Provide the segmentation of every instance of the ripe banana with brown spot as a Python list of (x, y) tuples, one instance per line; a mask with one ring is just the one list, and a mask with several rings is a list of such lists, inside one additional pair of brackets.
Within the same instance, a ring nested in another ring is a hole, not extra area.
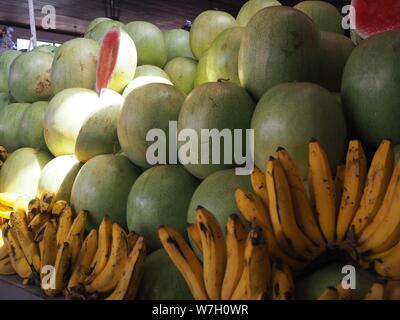
[(336, 169), (335, 180), (334, 179), (335, 195), (336, 210), (337, 212), (339, 211), (343, 193), (343, 189), (345, 173), (345, 165), (338, 165)]
[(110, 296), (105, 299), (108, 300), (131, 300), (135, 299), (139, 286), (140, 281), (142, 274), (142, 269), (146, 255), (146, 251), (145, 242), (143, 237), (139, 237), (134, 247), (130, 253), (128, 259), (121, 277), (116, 288)]
[(364, 297), (364, 300), (386, 300), (386, 296), (385, 291), (386, 291), (385, 286), (386, 285), (380, 282), (374, 282), (369, 290)]
[(48, 192), (44, 193), (40, 200), (40, 212), (44, 213), (48, 213), (50, 214), (55, 201), (55, 194), (51, 192)]
[(35, 216), (40, 213), (40, 199), (38, 198), (34, 198), (30, 200), (28, 204), (28, 212), (29, 212), (34, 216)]
[(391, 249), (383, 254), (380, 258), (374, 261), (374, 266), (377, 273), (383, 277), (388, 278), (394, 280), (400, 280), (400, 241), (396, 246)]
[(78, 260), (78, 257), (81, 250), (83, 239), (87, 218), (88, 213), (82, 209), (78, 214), (74, 220), (69, 232), (65, 241), (69, 242), (71, 248), (72, 262), (72, 268), (74, 269)]
[(41, 252), (40, 250), (41, 256), (41, 270), (40, 274), (41, 279), (48, 273), (43, 273), (44, 267), (47, 266), (55, 266), (56, 259), (57, 255), (57, 244), (56, 240), (57, 230), (57, 223), (55, 220), (51, 220), (46, 224), (43, 235), (43, 239), (40, 242)]
[(292, 271), (289, 266), (280, 260), (275, 260), (272, 265), (272, 300), (290, 300), (294, 299), (294, 282), (293, 278)]
[(336, 287), (334, 287), (330, 286), (322, 293), (318, 299), (319, 300), (339, 300), (339, 295)]
[(373, 255), (377, 255), (378, 256), (381, 254), (383, 254), (391, 249), (397, 244), (399, 243), (400, 239), (400, 224), (399, 224), (389, 237), (379, 246), (371, 249), (368, 253), (369, 256)]
[(8, 255), (7, 257), (0, 260), (0, 275), (12, 275), (16, 274), (16, 272), (13, 267), (11, 261), (11, 259)]
[[(129, 254), (133, 249), (140, 236), (136, 233), (134, 231), (130, 231), (127, 235), (128, 250)], [(97, 247), (97, 244), (96, 245)]]
[(114, 223), (112, 226), (112, 240), (110, 256), (104, 268), (94, 279), (91, 283), (85, 286), (86, 291), (90, 293), (105, 293), (114, 290), (117, 285), (125, 266), (127, 260), (128, 252), (127, 240), (126, 237), (125, 232), (118, 224)]
[(242, 275), (244, 266), (244, 250), (248, 233), (243, 223), (237, 215), (233, 214), (228, 217), (226, 231), (226, 240), (227, 260), (226, 269), (222, 286), (221, 295), (221, 300), (229, 300), (231, 297)]
[(285, 149), (281, 148), (278, 148), (277, 153), (277, 157), (281, 164), (286, 174), (290, 188), (295, 214), (297, 224), (304, 233), (313, 243), (313, 244), (321, 249), (326, 246), (317, 222), (315, 218), (313, 210), (302, 180), (298, 166), (296, 164)]
[(336, 234), (336, 216), (335, 193), (330, 166), (327, 156), (318, 141), (312, 140), (309, 144), (309, 161), (310, 179), (309, 183), (311, 187), (312, 197), (314, 199), (317, 217), (322, 233), (329, 245), (335, 242)]
[(35, 239), (35, 237), (37, 237), (41, 230), (44, 226), (50, 219), (51, 218), (50, 214), (44, 213), (40, 213), (40, 212), (32, 217), (32, 214), (29, 214), (30, 213), (32, 213), (32, 211), (28, 211), (30, 222), (29, 221), (28, 227), (29, 231), (31, 231)]
[(60, 216), (60, 215), (67, 206), (69, 204), (65, 201), (63, 200), (59, 200), (55, 202), (52, 208), (52, 210), (51, 212), (53, 216)]
[(158, 230), (159, 238), (167, 254), (178, 269), (186, 281), (194, 299), (199, 300), (208, 300), (206, 289), (204, 284), (203, 267), (193, 251), (180, 234), (173, 229), (162, 225)]
[(268, 192), (266, 184), (266, 177), (264, 173), (259, 168), (255, 167), (252, 172), (251, 175), (251, 182), (253, 190), (256, 194), (263, 202), (266, 208), (270, 207), (269, 206)]
[(59, 248), (64, 243), (67, 238), (68, 234), (70, 230), (74, 219), (72, 210), (70, 206), (66, 206), (62, 212), (61, 213), (58, 221), (57, 240), (57, 244)]
[(202, 248), (201, 239), (198, 227), (196, 224), (192, 224), (188, 223), (187, 226), (187, 232), (189, 237), (200, 252), (201, 254), (202, 252)]
[(336, 237), (336, 241), (339, 242), (343, 241), (346, 236), (347, 232), (359, 206), (361, 198), (363, 193), (367, 171), (367, 162), (364, 151), (361, 145), (361, 142), (357, 140), (350, 140), (346, 159), (345, 172), (342, 197), (337, 220)]
[(212, 300), (221, 300), (221, 292), (226, 266), (226, 255), (225, 240), (220, 226), (217, 220), (209, 211), (202, 207), (198, 207), (196, 210), (196, 220), (200, 233), (203, 251), (203, 262), (204, 282), (208, 297)]
[(6, 227), (6, 224), (4, 224), (0, 226), (0, 260), (4, 259), (4, 258), (8, 257), (9, 253), (8, 252), (8, 248), (5, 242), (4, 237), (4, 231)]

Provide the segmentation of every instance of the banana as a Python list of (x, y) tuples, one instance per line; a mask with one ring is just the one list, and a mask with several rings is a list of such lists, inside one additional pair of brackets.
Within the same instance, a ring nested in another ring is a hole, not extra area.
[(46, 213), (40, 213), (40, 212), (32, 217), (33, 216), (29, 213), (33, 211), (28, 211), (29, 216), (30, 215), (30, 219), (31, 219), (28, 225), (28, 230), (32, 232), (34, 238), (38, 237), (42, 229), (45, 225), (50, 219), (50, 215)]
[(37, 245), (34, 241), (32, 233), (29, 231), (28, 226), (25, 219), (25, 214), (22, 210), (17, 210), (10, 215), (10, 220), (12, 224), (12, 227), (15, 231), (18, 241), (29, 264), (33, 266), (36, 272), (40, 273), (41, 267), (41, 261), (39, 251)]
[(146, 249), (144, 239), (143, 237), (139, 237), (133, 249), (129, 254), (128, 259), (121, 277), (116, 288), (110, 296), (105, 299), (108, 300), (131, 300), (135, 299), (139, 285), (142, 273), (142, 269), (144, 261), (146, 254)]
[(45, 192), (40, 200), (40, 211), (43, 213), (51, 213), (55, 200), (55, 194), (51, 192)]
[(203, 267), (198, 259), (190, 247), (182, 237), (181, 235), (171, 228), (161, 226), (158, 231), (160, 240), (165, 250), (170, 258), (183, 276), (195, 300), (208, 300), (203, 275)]
[(335, 239), (336, 220), (336, 216), (335, 193), (330, 166), (327, 156), (320, 144), (316, 140), (312, 140), (309, 144), (309, 167), (311, 180), (309, 182), (312, 193), (312, 198), (314, 199), (318, 221), (323, 235), (328, 244), (334, 243)]
[(10, 208), (14, 208), (15, 204), (16, 204), (18, 199), (21, 196), (17, 193), (0, 193), (0, 204)]
[(371, 287), (367, 293), (364, 297), (364, 300), (385, 300), (386, 298), (385, 290), (385, 286), (383, 283), (379, 282), (374, 282)]
[(13, 267), (11, 262), (11, 258), (9, 256), (1, 260), (0, 261), (0, 275), (12, 275), (16, 274), (16, 273)]
[(53, 216), (60, 216), (63, 211), (68, 205), (69, 204), (65, 201), (63, 200), (59, 200), (55, 202), (52, 208), (52, 210), (51, 212)]
[(244, 252), (246, 240), (248, 234), (243, 223), (237, 215), (233, 214), (229, 216), (227, 223), (226, 239), (227, 257), (226, 269), (222, 285), (221, 298), (223, 300), (229, 300), (231, 297), (242, 275), (244, 266)]
[(338, 212), (340, 207), (343, 191), (344, 180), (345, 174), (345, 165), (338, 165), (336, 169), (335, 180), (334, 179), (335, 195), (336, 211)]
[(96, 229), (92, 229), (87, 236), (82, 245), (77, 261), (76, 265), (73, 271), (68, 283), (67, 288), (71, 289), (83, 284), (97, 249), (97, 241), (98, 243), (97, 231)]
[(285, 172), (279, 161), (271, 157), (267, 164), (267, 172), (266, 176), (270, 207), (269, 210), (274, 233), (279, 243), (286, 253), (296, 258), (309, 259), (313, 257), (315, 249), (315, 247), (309, 239), (305, 235), (297, 225), (289, 187)]
[(110, 253), (111, 249), (112, 233), (112, 225), (110, 220), (108, 217), (104, 217), (99, 227), (98, 237), (98, 241), (97, 250), (94, 258), (87, 273), (87, 277), (84, 282), (84, 284), (90, 284), (93, 279), (99, 275), (106, 265), (109, 258)]
[(388, 140), (384, 140), (380, 145), (373, 158), (369, 169), (365, 187), (360, 203), (360, 205), (353, 220), (351, 228), (357, 238), (358, 238), (369, 223), (373, 220), (382, 204), (390, 181), (390, 178), (393, 172), (394, 155), (392, 143)]
[(266, 244), (261, 227), (256, 227), (250, 231), (245, 245), (244, 260), (244, 267), (242, 275), (238, 284), (231, 298), (233, 300), (242, 300), (240, 299), (253, 300), (259, 298), (260, 294), (268, 293), (270, 292), (271, 270), (271, 266)]
[(198, 207), (196, 210), (196, 220), (201, 238), (203, 253), (203, 260), (204, 282), (208, 297), (212, 300), (221, 300), (221, 291), (226, 265), (226, 251), (224, 237), (220, 226), (217, 220), (209, 211), (202, 207)]
[(400, 281), (388, 281), (385, 286), (384, 289), (385, 290), (384, 295), (388, 300), (400, 300)]
[(35, 198), (31, 200), (30, 200), (28, 204), (28, 213), (31, 213), (33, 217), (40, 213), (40, 200), (39, 198)]
[(400, 222), (399, 224), (391, 235), (387, 238), (383, 244), (370, 250), (369, 254), (377, 255), (382, 254), (388, 251), (394, 247), (400, 240)]
[(339, 211), (337, 220), (336, 237), (336, 241), (339, 242), (343, 241), (355, 215), (356, 211), (359, 206), (364, 188), (367, 170), (367, 162), (364, 151), (359, 140), (350, 140), (346, 160), (344, 181), (343, 186), (343, 192)]
[(336, 286), (337, 293), (338, 295), (338, 300), (351, 300), (352, 298), (352, 289), (347, 289), (343, 288), (343, 287), (340, 281)]
[(67, 237), (72, 225), (73, 221), (73, 214), (72, 210), (70, 206), (66, 206), (62, 212), (61, 212), (58, 223), (57, 238), (57, 243), (58, 247), (62, 246)]
[(72, 224), (68, 234), (66, 240), (70, 245), (71, 249), (72, 261), (72, 268), (75, 268), (82, 245), (85, 228), (86, 223), (87, 219), (87, 215), (88, 215), (86, 211), (82, 210), (82, 211), (78, 213)]
[(187, 232), (189, 236), (189, 237), (200, 252), (202, 253), (202, 248), (201, 239), (198, 227), (196, 224), (192, 224), (188, 223), (187, 226)]
[(9, 256), (8, 249), (8, 248), (5, 242), (4, 235), (4, 231), (6, 227), (6, 225), (4, 224), (0, 226), (0, 260), (1, 260)]
[(383, 277), (392, 279), (393, 280), (400, 280), (400, 241), (398, 244), (388, 251), (379, 259), (374, 262), (375, 271)]
[(318, 299), (319, 300), (339, 300), (339, 295), (336, 287), (328, 287), (320, 296)]
[(294, 282), (292, 272), (289, 266), (284, 263), (283, 261), (279, 260), (274, 260), (272, 267), (272, 300), (292, 300), (294, 297)]
[(128, 253), (127, 242), (125, 232), (118, 224), (114, 223), (112, 226), (112, 240), (110, 256), (104, 268), (94, 279), (91, 283), (85, 286), (86, 291), (90, 293), (96, 292), (99, 293), (104, 293), (109, 292), (116, 287), (124, 269), (127, 259)]
[(269, 206), (268, 199), (268, 192), (266, 184), (266, 177), (264, 173), (258, 168), (256, 166), (251, 174), (251, 182), (253, 190), (256, 194), (263, 202), (266, 208), (270, 207)]
[(295, 216), (297, 224), (307, 237), (312, 241), (314, 245), (321, 248), (325, 246), (325, 242), (322, 235), (314, 215), (310, 201), (308, 198), (298, 167), (289, 154), (284, 148), (281, 147), (277, 149), (277, 157), (281, 164), (286, 174), (290, 188), (293, 204), (295, 211)]
[(9, 219), (10, 214), (13, 212), (13, 209), (9, 207), (5, 206), (1, 204), (0, 205), (0, 219)]
[(139, 238), (139, 235), (133, 231), (132, 231), (127, 234), (128, 250), (129, 254), (130, 253), (134, 247), (136, 243)]
[(57, 224), (55, 220), (51, 220), (47, 222), (44, 230), (43, 237), (42, 241), (40, 242), (41, 246), (41, 251), (40, 249), (41, 257), (41, 268), (40, 275), (42, 279), (47, 273), (42, 273), (44, 266), (55, 266), (56, 259), (57, 255), (57, 244), (56, 240), (57, 228)]

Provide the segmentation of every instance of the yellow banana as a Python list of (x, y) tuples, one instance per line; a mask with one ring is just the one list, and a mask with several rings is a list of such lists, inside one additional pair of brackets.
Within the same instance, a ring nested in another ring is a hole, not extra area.
[(385, 290), (385, 286), (383, 283), (379, 282), (374, 282), (371, 287), (367, 293), (364, 297), (364, 300), (385, 300), (386, 298)]
[(335, 191), (335, 195), (336, 211), (338, 212), (340, 207), (343, 191), (344, 180), (345, 174), (345, 165), (338, 165), (336, 169), (335, 179), (334, 181)]
[(71, 228), (73, 221), (73, 214), (72, 210), (70, 206), (66, 206), (64, 210), (61, 212), (58, 223), (57, 238), (57, 244), (59, 248), (65, 241)]
[(63, 211), (68, 205), (66, 201), (62, 200), (59, 200), (55, 202), (52, 208), (52, 215), (56, 216), (60, 216)]
[(90, 293), (96, 292), (99, 293), (104, 293), (112, 291), (116, 287), (124, 269), (127, 260), (128, 252), (126, 236), (124, 231), (118, 224), (114, 223), (112, 226), (112, 242), (110, 256), (105, 267), (94, 279), (91, 283), (85, 286), (86, 291)]
[(394, 155), (392, 143), (388, 140), (384, 140), (380, 145), (374, 156), (369, 169), (365, 187), (360, 203), (360, 205), (353, 220), (351, 228), (357, 238), (359, 237), (368, 224), (372, 222), (383, 202), (390, 180), (393, 171)]
[(40, 274), (42, 279), (47, 273), (42, 273), (44, 266), (55, 266), (56, 259), (57, 255), (57, 244), (56, 240), (57, 228), (57, 224), (55, 220), (50, 220), (46, 225), (44, 230), (43, 237), (42, 241), (40, 242), (41, 246), (41, 270)]
[(266, 177), (264, 173), (259, 168), (255, 167), (251, 175), (251, 182), (253, 190), (256, 194), (263, 202), (266, 208), (270, 207), (269, 206), (268, 192), (266, 184)]
[(201, 239), (198, 227), (196, 224), (192, 224), (188, 223), (187, 226), (187, 232), (189, 236), (189, 237), (193, 242), (199, 251), (202, 253), (202, 248)]
[(183, 276), (195, 300), (208, 300), (203, 275), (203, 267), (198, 259), (190, 247), (182, 237), (181, 235), (171, 228), (163, 226), (158, 229), (159, 238), (168, 255)]
[(51, 213), (55, 200), (55, 194), (51, 192), (45, 192), (40, 200), (40, 211), (43, 213)]
[(359, 140), (351, 140), (349, 144), (346, 160), (345, 173), (343, 187), (343, 192), (337, 220), (336, 238), (337, 242), (343, 241), (355, 215), (356, 211), (359, 206), (364, 188), (367, 169), (367, 162), (364, 151)]
[(352, 298), (352, 289), (344, 289), (340, 281), (336, 286), (336, 288), (338, 296), (338, 300), (351, 300)]
[(220, 226), (217, 220), (209, 211), (202, 207), (198, 207), (196, 210), (196, 220), (200, 233), (203, 251), (203, 262), (204, 282), (208, 297), (212, 300), (221, 300), (221, 291), (226, 265), (226, 250), (224, 237)]
[(371, 249), (368, 253), (369, 254), (378, 255), (386, 252), (393, 248), (400, 240), (400, 222), (399, 224), (389, 237), (379, 246)]
[(140, 280), (142, 273), (142, 269), (144, 261), (146, 254), (146, 249), (144, 239), (143, 237), (139, 237), (133, 249), (130, 253), (126, 264), (120, 280), (119, 281), (117, 286), (113, 292), (106, 300), (131, 300), (135, 299), (139, 285)]
[(229, 300), (231, 297), (240, 279), (243, 272), (244, 264), (244, 252), (247, 236), (248, 234), (243, 223), (237, 215), (233, 214), (229, 216), (227, 223), (226, 240), (227, 256), (227, 260), (226, 269), (222, 286), (221, 297), (222, 300)]
[(318, 299), (319, 300), (339, 300), (339, 295), (337, 289), (338, 288), (332, 287), (328, 287), (320, 296)]
[(136, 243), (139, 238), (139, 235), (133, 231), (130, 231), (127, 235), (128, 248), (128, 252), (130, 253), (134, 247)]
[(1, 204), (7, 207), (14, 208), (15, 204), (17, 203), (18, 199), (21, 196), (17, 193), (0, 193), (0, 204)]
[(13, 212), (13, 208), (8, 207), (2, 204), (0, 204), (0, 219), (9, 219), (11, 213)]
[(6, 227), (6, 224), (4, 224), (0, 226), (0, 260), (4, 259), (4, 258), (8, 257), (9, 253), (8, 252), (8, 248), (5, 242), (4, 237), (4, 231)]
[(388, 251), (379, 259), (374, 262), (375, 271), (383, 277), (392, 279), (393, 280), (400, 280), (400, 241), (397, 245)]
[(1, 260), (0, 261), (0, 275), (12, 275), (16, 274), (16, 273), (13, 267), (11, 262), (11, 258), (9, 256)]
[(336, 217), (335, 194), (331, 171), (328, 159), (326, 154), (319, 143), (313, 139), (309, 144), (309, 151), (310, 179), (309, 183), (311, 187), (312, 197), (314, 199), (318, 221), (323, 235), (329, 245), (335, 241)]
[[(31, 219), (28, 225), (28, 230), (32, 232), (34, 238), (36, 238), (37, 237), (41, 230), (50, 219), (50, 215), (46, 213), (39, 213), (33, 216), (31, 215), (30, 214), (30, 219)], [(31, 212), (33, 211), (28, 211), (28, 215)]]
[(278, 148), (277, 153), (277, 157), (281, 164), (286, 174), (290, 188), (293, 204), (295, 211), (295, 216), (297, 224), (307, 237), (318, 247), (324, 247), (325, 243), (312, 209), (311, 203), (308, 197), (298, 168), (296, 164), (285, 149), (281, 148)]
[(31, 213), (33, 217), (40, 213), (40, 199), (38, 198), (33, 198), (35, 199), (30, 200), (28, 204), (28, 213)]
[(84, 232), (87, 219), (87, 212), (83, 210), (83, 211), (79, 212), (72, 224), (66, 239), (65, 241), (69, 242), (71, 248), (72, 262), (72, 268), (74, 269), (76, 265), (81, 248), (82, 245)]
[(272, 266), (272, 300), (290, 300), (294, 299), (294, 282), (292, 272), (289, 266), (280, 260), (275, 260)]

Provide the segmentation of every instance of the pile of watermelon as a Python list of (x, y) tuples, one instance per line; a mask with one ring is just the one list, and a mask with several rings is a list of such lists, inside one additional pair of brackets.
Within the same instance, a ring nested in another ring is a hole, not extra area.
[[(265, 161), (280, 146), (284, 146), (300, 166), (303, 178), (307, 179), (307, 145), (310, 139), (318, 139), (327, 153), (332, 167), (343, 162), (348, 138), (357, 137), (364, 145), (375, 148), (385, 137), (400, 145), (400, 2), (396, 0), (353, 0), (352, 30), (343, 30), (345, 18), (329, 1), (304, 1), (293, 7), (283, 6), (278, 0), (249, 0), (242, 8), (235, 19), (230, 13), (214, 10), (204, 11), (194, 20), (190, 31), (179, 29), (163, 31), (150, 22), (134, 21), (126, 24), (106, 18), (97, 18), (89, 24), (84, 36), (66, 42), (59, 47), (38, 47), (30, 52), (6, 51), (0, 54), (0, 143), (10, 154), (0, 173), (0, 192), (13, 192), (32, 197), (53, 191), (58, 199), (69, 200), (76, 210), (85, 209), (90, 212), (90, 223), (95, 228), (106, 214), (114, 221), (145, 236), (151, 254), (145, 266), (144, 289), (138, 294), (146, 298), (187, 298), (189, 293), (182, 279), (172, 267), (159, 273), (158, 266), (167, 260), (157, 236), (157, 227), (165, 223), (185, 235), (187, 222), (193, 222), (195, 208), (201, 205), (214, 212), (222, 226), (231, 212), (238, 212), (233, 197), (235, 188), (250, 188), (249, 176), (236, 176), (234, 168), (241, 163), (201, 164), (179, 164), (180, 157), (172, 152), (158, 166), (149, 160), (148, 151), (153, 142), (148, 140), (148, 132), (155, 128), (171, 134), (170, 121), (177, 121), (177, 136), (183, 129), (192, 129), (199, 134), (202, 129), (254, 129), (254, 164), (264, 170)], [(211, 141), (198, 140), (190, 146), (200, 150)], [(169, 151), (173, 141), (166, 141), (166, 147)], [(178, 292), (164, 288), (184, 288)]]

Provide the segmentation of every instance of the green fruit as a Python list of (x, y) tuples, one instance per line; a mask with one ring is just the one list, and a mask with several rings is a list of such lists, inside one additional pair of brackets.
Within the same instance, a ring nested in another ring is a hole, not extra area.
[(82, 125), (76, 140), (75, 149), (75, 155), (79, 161), (85, 162), (97, 155), (104, 154), (116, 154), (120, 149), (117, 133), (117, 124), (123, 100), (122, 96), (117, 93), (110, 90), (106, 90), (101, 93), (100, 100), (101, 106), (99, 110), (92, 113)]
[(166, 48), (163, 34), (159, 28), (153, 24), (143, 21), (135, 21), (128, 23), (125, 27), (125, 29), (131, 37), (136, 45), (138, 58), (138, 65), (146, 65), (148, 64), (157, 66), (161, 68), (164, 66), (167, 60), (167, 50)]
[(245, 30), (240, 48), (238, 65), (240, 82), (255, 98), (260, 99), (262, 95), (274, 86), (281, 83), (297, 81), (317, 81), (319, 72), (319, 66), (317, 62), (319, 58), (319, 32), (309, 18), (301, 12), (292, 8), (284, 6), (276, 6), (262, 9), (251, 19)]
[(12, 63), (21, 53), (20, 51), (14, 50), (7, 50), (0, 53), (0, 92), (8, 93), (9, 89), (8, 84), (8, 82), (10, 67)]
[(19, 102), (34, 102), (42, 100), (46, 100), (51, 97), (52, 91), (51, 78), (50, 78), (53, 59), (53, 55), (48, 53), (36, 51), (38, 52), (26, 52), (18, 56), (13, 62), (10, 67), (9, 80), (8, 84), (11, 95)]
[(140, 170), (136, 167), (123, 155), (100, 155), (93, 158), (84, 164), (78, 174), (73, 184), (71, 195), (71, 204), (78, 213), (81, 209), (89, 211), (88, 224), (90, 228), (97, 228), (104, 217), (108, 215), (112, 222), (118, 223), (121, 227), (126, 228), (126, 205), (129, 192), (133, 184), (140, 174)]
[(179, 89), (186, 94), (188, 94), (192, 91), (197, 69), (197, 63), (194, 59), (181, 57), (177, 57), (168, 62), (164, 69), (168, 75), (174, 85)]
[(0, 144), (6, 148), (9, 153), (21, 147), (21, 145), (18, 137), (19, 133), (19, 126), (22, 118), (25, 111), (30, 105), (26, 103), (14, 103), (4, 106), (0, 111)]
[(10, 97), (8, 93), (4, 92), (0, 92), (0, 112), (2, 108), (7, 105), (10, 104)]
[(170, 80), (169, 77), (166, 72), (162, 69), (156, 66), (150, 65), (144, 65), (136, 67), (136, 71), (134, 77), (134, 79), (144, 76), (156, 76), (163, 77), (168, 80)]
[(197, 65), (196, 75), (195, 76), (194, 83), (194, 87), (196, 87), (204, 83), (210, 82), (209, 77), (207, 72), (208, 54), (208, 50), (207, 52), (203, 54)]
[(43, 123), (46, 111), (49, 103), (45, 101), (40, 101), (31, 104), (25, 110), (19, 123), (18, 132), (18, 140), (21, 147), (30, 147), (32, 148), (46, 150), (47, 148), (43, 132)]
[(179, 271), (166, 253), (164, 249), (160, 249), (147, 256), (143, 268), (143, 273), (138, 292), (138, 300), (191, 300), (193, 299), (190, 291), (184, 279)]
[(288, 151), (299, 167), (303, 179), (307, 179), (308, 165), (308, 143), (313, 138), (317, 139), (327, 153), (332, 170), (342, 161), (346, 148), (346, 128), (344, 115), (340, 104), (335, 96), (325, 89), (315, 84), (307, 83), (288, 83), (276, 86), (267, 92), (257, 104), (251, 123), (251, 128), (254, 129), (255, 163), (260, 169), (264, 170), (266, 160), (275, 154), (277, 147), (283, 147)]
[[(254, 103), (248, 93), (242, 88), (235, 84), (228, 82), (214, 82), (204, 84), (194, 89), (185, 101), (180, 112), (178, 122), (178, 130), (179, 134), (183, 129), (190, 129), (195, 130), (198, 139), (191, 139), (187, 141), (178, 141), (179, 149), (183, 146), (198, 150), (198, 157), (185, 162), (180, 153), (180, 160), (189, 172), (200, 179), (203, 179), (215, 172), (220, 170), (234, 167), (234, 161), (233, 152), (235, 147), (239, 147), (232, 143), (231, 163), (227, 163), (229, 159), (224, 157), (224, 148), (227, 143), (225, 139), (221, 139), (219, 151), (220, 155), (219, 164), (213, 164), (212, 157), (218, 156), (212, 152), (213, 144), (211, 139), (200, 139), (202, 135), (202, 129), (216, 129), (220, 131), (224, 129), (228, 129), (233, 137), (233, 129), (242, 129), (242, 135), (243, 139), (240, 146), (243, 151), (246, 144), (245, 137), (245, 129), (249, 129), (251, 119), (254, 109)], [(202, 148), (209, 146), (209, 164), (201, 164), (202, 152)], [(192, 160), (197, 160), (198, 164), (194, 164)], [(192, 158), (196, 156), (190, 154)]]
[(274, 6), (280, 6), (281, 4), (279, 1), (275, 0), (249, 0), (243, 5), (238, 14), (236, 19), (237, 21), (238, 26), (240, 26), (245, 27), (254, 15), (259, 11), (264, 8)]
[(57, 47), (53, 45), (40, 45), (33, 49), (32, 51), (37, 52), (44, 52), (48, 53), (55, 54), (56, 51), (58, 47)]
[(96, 73), (99, 51), (99, 44), (94, 40), (82, 38), (77, 38), (66, 42), (59, 48), (54, 56), (54, 60), (52, 66), (52, 71), (51, 76), (53, 93), (56, 94), (64, 89), (73, 88), (86, 88), (94, 91), (96, 79)]
[(334, 32), (336, 33), (343, 34), (344, 32), (342, 25), (342, 16), (336, 7), (328, 2), (324, 1), (304, 1), (297, 4), (294, 8), (298, 9), (308, 15), (314, 22), (320, 31)]
[(90, 31), (100, 23), (104, 21), (109, 21), (112, 19), (105, 17), (99, 17), (94, 19), (87, 25), (85, 33), (88, 33)]
[[(117, 128), (119, 141), (122, 149), (132, 162), (142, 168), (148, 168), (154, 163), (150, 163), (147, 154), (148, 148), (155, 143), (152, 141), (147, 141), (146, 137), (149, 131), (153, 129), (161, 130), (166, 134), (168, 140), (169, 128), (169, 121), (177, 121), (180, 109), (186, 96), (182, 92), (173, 86), (165, 84), (153, 83), (138, 88), (131, 92), (125, 99), (121, 112)], [(169, 145), (167, 142), (165, 150), (169, 150)]]
[(349, 57), (355, 46), (351, 40), (347, 37), (333, 32), (321, 32), (321, 80), (320, 84), (327, 89), (334, 92), (340, 92), (343, 70)]
[(221, 79), (232, 82), (240, 85), (238, 73), (238, 56), (242, 38), (245, 28), (241, 27), (233, 27), (235, 28), (230, 28), (224, 31), (216, 38), (207, 54), (207, 77), (209, 81), (215, 82)]
[(74, 153), (76, 140), (80, 130), (83, 124), (91, 113), (98, 110), (100, 105), (98, 95), (93, 91), (86, 89), (73, 88), (66, 89), (56, 94), (50, 102), (45, 115), (44, 124), (44, 137), (48, 148), (52, 154), (56, 156)]
[(341, 91), (343, 104), (349, 123), (357, 136), (365, 143), (373, 147), (377, 147), (383, 139), (387, 138), (392, 140), (394, 144), (400, 144), (400, 128), (399, 124), (400, 112), (400, 30), (385, 32), (362, 41), (353, 51), (347, 62), (343, 74), (342, 87)]
[(114, 27), (124, 27), (124, 24), (118, 21), (113, 20), (109, 19), (105, 19), (97, 23), (96, 21), (95, 25), (86, 31), (84, 37), (88, 39), (91, 39), (101, 44), (106, 33), (112, 29)]
[(194, 21), (191, 28), (190, 33), (190, 46), (193, 53), (195, 57), (199, 60), (202, 56), (210, 47), (212, 43), (219, 34), (223, 31), (236, 25), (236, 20), (228, 13), (222, 11), (212, 10), (207, 10), (198, 15)]
[(172, 29), (164, 32), (164, 38), (167, 51), (167, 62), (174, 58), (179, 57), (194, 58), (193, 54), (190, 47), (189, 32), (185, 30), (181, 29)]
[(71, 192), (74, 181), (82, 165), (73, 155), (63, 155), (65, 156), (56, 157), (46, 164), (41, 173), (38, 185), (38, 190), (37, 197), (40, 198), (47, 192), (51, 192), (55, 194), (55, 200), (66, 200), (69, 204), (70, 200)]
[(48, 152), (30, 148), (21, 148), (9, 155), (2, 168), (0, 171), (0, 192), (17, 193), (30, 199), (36, 197), (39, 179), (43, 168), (52, 158)]
[(190, 201), (198, 183), (196, 179), (192, 176), (180, 165), (165, 165), (153, 167), (144, 172), (135, 182), (129, 194), (127, 205), (127, 223), (129, 230), (134, 231), (144, 236), (146, 240), (146, 244), (151, 252), (162, 247), (161, 243), (158, 236), (158, 228), (161, 224), (173, 228), (181, 234), (186, 235), (186, 216)]
[(128, 83), (123, 92), (123, 97), (125, 98), (134, 90), (140, 87), (150, 84), (158, 83), (159, 84), (165, 84), (173, 86), (173, 83), (168, 79), (164, 77), (160, 76), (141, 76), (134, 79)]

